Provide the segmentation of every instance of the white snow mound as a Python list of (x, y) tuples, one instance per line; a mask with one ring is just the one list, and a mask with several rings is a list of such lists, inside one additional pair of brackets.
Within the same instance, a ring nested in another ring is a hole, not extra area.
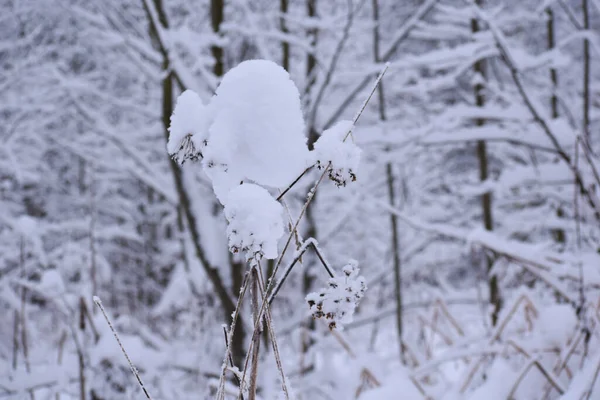
[[(225, 186), (239, 183), (237, 178), (246, 178), (262, 185), (273, 187), (282, 187), (292, 182), (307, 166), (308, 152), (299, 92), (286, 71), (273, 62), (265, 60), (252, 60), (243, 62), (226, 73), (211, 102), (211, 106), (214, 112), (214, 120), (209, 129), (208, 145), (204, 154), (204, 165), (206, 169), (217, 168), (234, 178), (229, 178)], [(226, 188), (221, 188), (216, 195), (222, 200)], [(222, 174), (208, 174), (213, 179), (220, 179)]]

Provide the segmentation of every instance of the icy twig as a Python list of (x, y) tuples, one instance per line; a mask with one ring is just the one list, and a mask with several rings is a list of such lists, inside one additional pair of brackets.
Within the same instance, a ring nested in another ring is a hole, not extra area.
[[(260, 345), (260, 339), (257, 335), (253, 340), (252, 345), (252, 362), (249, 383), (249, 400), (256, 400), (256, 396), (258, 373), (258, 364)], [(252, 280), (251, 286), (252, 312), (255, 324), (259, 321), (258, 308), (258, 300), (259, 296), (258, 291), (259, 289), (257, 269), (255, 265), (251, 270)], [(242, 399), (242, 391), (240, 386), (239, 398)]]
[[(231, 326), (227, 334), (226, 345), (227, 345), (224, 359), (220, 376), (219, 386), (216, 399), (220, 400), (224, 400), (225, 392), (225, 377), (227, 369), (227, 363), (231, 356), (231, 347), (233, 334), (239, 315), (241, 311), (241, 304), (248, 286), (249, 276), (249, 272), (246, 272), (243, 281), (240, 291), (232, 320)], [(244, 379), (241, 379), (240, 384), (240, 388), (242, 388), (244, 383)]]
[[(222, 326), (226, 348), (229, 348), (229, 344), (227, 327), (224, 323)], [(235, 367), (231, 353), (228, 354), (229, 363), (231, 367), (232, 368), (236, 368)], [(242, 388), (242, 383), (239, 376), (236, 374), (234, 374), (236, 380), (240, 388), (241, 386)], [(243, 395), (241, 399), (242, 400), (244, 400)]]
[[(274, 357), (275, 359), (277, 368), (279, 372), (283, 391), (286, 399), (289, 400), (289, 392), (287, 387), (285, 374), (283, 368), (274, 329), (273, 328), (272, 319), (269, 307), (264, 310), (264, 322), (266, 323), (269, 334), (269, 338), (272, 345)], [(262, 279), (262, 272), (258, 273), (257, 269), (253, 267), (253, 274), (258, 283), (258, 288), (261, 296), (264, 300), (264, 290), (263, 292), (264, 283)], [(258, 338), (253, 336), (253, 340), (250, 342), (250, 346), (248, 350), (248, 354), (255, 353), (255, 345), (259, 343)], [(244, 381), (248, 365), (249, 359), (248, 355), (245, 360), (244, 370), (242, 376), (242, 381)], [(253, 312), (256, 319), (258, 315), (257, 305), (255, 305)], [(242, 388), (241, 385), (238, 395), (239, 400), (242, 393)], [(254, 368), (252, 372), (254, 373)]]
[[(387, 71), (389, 67), (390, 63), (386, 62), (383, 69), (378, 76), (368, 96), (363, 103), (355, 115), (352, 121), (353, 122), (352, 126), (354, 127), (358, 121), (372, 97), (380, 83), (380, 82)], [(344, 138), (344, 142), (351, 134), (352, 130), (351, 128)]]
[(276, 199), (277, 201), (281, 201), (281, 200), (289, 190), (295, 186), (301, 178), (313, 168), (314, 168), (314, 165), (313, 165), (306, 168), (286, 189), (282, 191)]
[(464, 336), (464, 331), (458, 322), (451, 314), (448, 309), (446, 304), (439, 298), (435, 301), (435, 305), (439, 308), (441, 312), (455, 329), (460, 336)]
[(313, 238), (309, 238), (303, 242), (289, 266), (285, 269), (281, 280), (278, 282), (268, 300), (269, 304), (273, 302), (291, 271), (296, 264), (301, 258), (308, 249), (309, 245), (313, 248), (319, 259), (330, 277), (333, 278), (334, 276), (333, 272), (325, 260), (318, 247), (316, 242)]
[[(286, 382), (286, 378), (283, 369), (281, 358), (273, 325), (271, 313), (269, 308), (267, 307), (265, 311), (265, 320), (267, 327), (269, 335), (270, 340), (272, 344), (273, 352), (275, 359), (277, 368), (280, 374), (281, 381), (282, 385), (282, 389), (286, 397), (289, 398), (289, 394)], [(264, 294), (262, 288), (264, 287), (264, 283), (262, 280), (262, 273), (258, 274), (260, 283), (259, 287), (261, 296)]]
[(99, 297), (94, 295), (93, 299), (94, 303), (99, 307), (106, 321), (114, 336), (126, 359), (129, 365), (132, 372), (136, 378), (147, 399), (153, 400), (145, 387), (136, 367), (132, 362), (121, 341), (116, 331), (113, 326), (111, 321), (106, 312)]

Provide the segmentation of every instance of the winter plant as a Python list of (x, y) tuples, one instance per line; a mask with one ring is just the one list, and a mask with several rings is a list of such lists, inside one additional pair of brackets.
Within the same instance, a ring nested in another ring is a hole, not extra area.
[[(424, 0), (416, 1), (348, 0), (212, 1), (144, 0), (54, 0), (0, 1), (0, 311), (0, 400), (212, 399), (497, 400), (591, 400), (600, 398), (600, 68), (600, 2), (596, 0)], [(369, 92), (376, 75), (388, 61), (393, 72)], [(365, 96), (371, 97), (365, 112), (350, 118)]]
[[(243, 253), (248, 266), (231, 327), (227, 333), (227, 343), (231, 343), (234, 329), (241, 310), (240, 304), (249, 286), (252, 299), (254, 329), (244, 366), (229, 365), (231, 348), (227, 346), (217, 398), (222, 400), (225, 396), (226, 370), (233, 371), (239, 383), (239, 396), (256, 397), (256, 386), (258, 343), (255, 339), (266, 324), (277, 362), (283, 392), (286, 399), (290, 396), (277, 347), (269, 307), (299, 256), (295, 257), (273, 290), (278, 279), (277, 271), (290, 247), (292, 237), (298, 236), (297, 228), (318, 187), (326, 176), (338, 187), (357, 180), (361, 151), (351, 137), (352, 131), (368, 100), (363, 105), (353, 121), (342, 121), (325, 131), (315, 144), (313, 151), (309, 151), (306, 143), (305, 126), (298, 89), (283, 68), (268, 60), (252, 60), (243, 62), (225, 74), (213, 97), (205, 104), (195, 92), (188, 90), (179, 95), (171, 120), (167, 149), (172, 158), (182, 165), (188, 160), (199, 162), (212, 183), (214, 193), (223, 206), (223, 212), (228, 223), (227, 234), (231, 253)], [(352, 316), (366, 289), (365, 279), (360, 275), (357, 262), (352, 260), (327, 282), (327, 287), (318, 293), (309, 294), (306, 299), (314, 319), (325, 317), (330, 329), (342, 328), (343, 324), (352, 322)], [(295, 222), (289, 221), (290, 230), (282, 251), (278, 251), (285, 227), (282, 195), (276, 198), (269, 192), (276, 189), (289, 188), (298, 182), (300, 177), (315, 166), (321, 171), (320, 177), (309, 192), (299, 217)], [(276, 266), (264, 284), (261, 263), (265, 259), (277, 259)], [(299, 244), (298, 248), (303, 254), (311, 243), (318, 252), (315, 240), (310, 238)], [(321, 257), (328, 274), (334, 273)], [(383, 75), (385, 69), (376, 81), (375, 88)]]

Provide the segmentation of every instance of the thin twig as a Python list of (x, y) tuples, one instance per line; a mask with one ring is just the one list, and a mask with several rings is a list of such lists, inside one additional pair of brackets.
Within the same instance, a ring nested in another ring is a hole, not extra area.
[[(222, 325), (226, 347), (227, 348), (229, 348), (229, 343), (228, 336), (227, 327), (224, 323), (224, 325)], [(233, 369), (235, 366), (231, 353), (229, 351), (228, 357), (230, 365)], [(237, 374), (233, 374), (237, 382), (239, 387), (242, 387), (242, 384), (240, 378)], [(241, 400), (245, 400), (242, 394), (241, 399)]]
[(126, 359), (129, 364), (131, 370), (134, 375), (135, 376), (147, 399), (152, 400), (152, 399), (145, 386), (135, 366), (132, 362), (123, 345), (116, 331), (113, 326), (111, 321), (106, 312), (99, 297), (95, 296), (93, 298), (94, 303), (99, 307), (106, 321), (114, 336)]
[(318, 247), (315, 240), (310, 238), (304, 242), (302, 247), (296, 255), (290, 264), (285, 270), (281, 279), (277, 284), (273, 290), (272, 294), (268, 297), (269, 306), (273, 302), (291, 271), (296, 264), (302, 257), (307, 250), (310, 245), (313, 248), (319, 259), (330, 277), (332, 278), (335, 276), (333, 272), (325, 260)]
[(560, 384), (556, 378), (548, 371), (542, 366), (538, 359), (534, 359), (536, 358), (530, 360), (522, 370), (510, 391), (506, 399), (512, 399), (518, 387), (529, 371), (532, 367), (536, 366), (537, 368), (546, 379), (559, 393), (561, 396), (564, 392), (564, 388)]
[(275, 200), (280, 201), (289, 190), (293, 188), (303, 176), (311, 170), (315, 165), (312, 165), (308, 167), (293, 181), (282, 193), (281, 191), (280, 195)]
[[(248, 396), (249, 400), (256, 400), (256, 396), (258, 375), (258, 367), (260, 344), (260, 337), (256, 336), (253, 340), (252, 347), (252, 362), (249, 383), (249, 394)], [(259, 304), (258, 306), (259, 293), (258, 274), (256, 266), (254, 266), (251, 271), (251, 281), (252, 279), (251, 288), (252, 310), (255, 324), (256, 323), (263, 320), (258, 315)], [(240, 386), (239, 398), (242, 399), (242, 387)]]
[[(240, 291), (232, 320), (231, 326), (228, 333), (228, 337), (226, 351), (221, 372), (219, 386), (217, 393), (217, 399), (222, 400), (224, 399), (225, 391), (225, 377), (226, 371), (227, 361), (231, 356), (231, 346), (233, 333), (235, 329), (237, 321), (239, 317), (241, 310), (241, 304), (248, 286), (249, 276), (249, 272), (246, 272)], [(241, 385), (240, 386), (241, 388), (244, 383), (244, 377), (240, 381)]]
[(380, 83), (380, 82), (387, 71), (391, 63), (386, 62), (382, 70), (375, 81), (371, 90), (368, 96), (364, 101), (352, 120), (353, 124), (352, 128), (349, 131), (344, 138), (344, 141), (352, 134), (352, 129), (356, 124), (361, 116), (376, 90)]

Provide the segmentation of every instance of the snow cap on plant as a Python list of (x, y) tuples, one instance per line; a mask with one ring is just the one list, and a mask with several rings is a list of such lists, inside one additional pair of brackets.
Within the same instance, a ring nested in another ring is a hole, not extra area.
[(367, 288), (364, 277), (359, 275), (358, 263), (354, 260), (350, 260), (342, 269), (342, 274), (329, 279), (328, 286), (316, 292), (311, 293), (306, 296), (313, 318), (324, 318), (329, 321), (329, 328), (343, 327), (343, 325), (352, 322), (354, 312), (360, 301), (364, 295)]
[(214, 192), (223, 205), (229, 192), (242, 181), (251, 181), (262, 186), (281, 187), (289, 184), (308, 166), (310, 159), (299, 91), (286, 70), (272, 61), (264, 60), (249, 60), (241, 63), (227, 72), (223, 77), (208, 105), (204, 105), (197, 94), (189, 90), (182, 93), (178, 99), (171, 121), (168, 152), (181, 165), (188, 159), (195, 160), (202, 158), (202, 166), (212, 183)]
[(247, 260), (252, 263), (257, 262), (264, 257), (271, 259), (277, 258), (277, 243), (284, 232), (282, 214), (283, 210), (281, 205), (271, 196), (267, 190), (255, 184), (247, 183), (237, 186), (229, 192), (224, 209), (225, 216), (228, 221), (227, 233), (229, 241), (229, 248), (232, 253), (244, 252)]
[(211, 121), (209, 107), (204, 105), (198, 94), (191, 90), (186, 90), (178, 97), (176, 105), (170, 119), (169, 134), (169, 139), (167, 143), (167, 150), (169, 154), (178, 164), (183, 165), (186, 160), (198, 161), (202, 156), (202, 149), (207, 145), (208, 135), (208, 126)]
[(325, 130), (315, 144), (314, 149), (317, 168), (322, 169), (331, 164), (328, 171), (329, 179), (333, 181), (338, 187), (345, 186), (350, 181), (356, 181), (358, 168), (361, 154), (361, 150), (357, 145), (353, 143), (349, 135), (354, 126), (352, 121), (343, 120), (338, 122), (329, 129)]

